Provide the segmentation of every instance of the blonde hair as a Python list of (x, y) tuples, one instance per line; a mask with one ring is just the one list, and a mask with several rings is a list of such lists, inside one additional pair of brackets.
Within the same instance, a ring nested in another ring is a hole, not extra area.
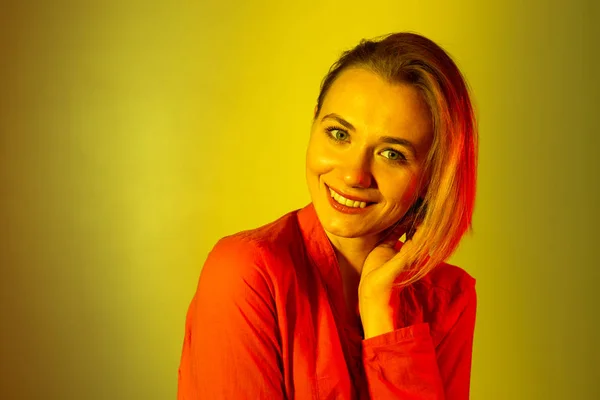
[(319, 115), (325, 97), (330, 87), (342, 71), (349, 68), (364, 68), (376, 73), (391, 82), (409, 84), (419, 89), (429, 107), (433, 128), (433, 142), (425, 164), (425, 174), (428, 178), (424, 196), (416, 201), (401, 222), (409, 228), (408, 238), (416, 227), (420, 234), (414, 238), (410, 247), (409, 267), (399, 285), (407, 285), (420, 279), (450, 256), (456, 249), (465, 233), (472, 229), (472, 218), (475, 200), (477, 157), (477, 127), (467, 85), (456, 64), (444, 50), (432, 41), (418, 34), (404, 32), (386, 35), (372, 40), (363, 40), (354, 48), (343, 53), (339, 60), (330, 68), (321, 85), (315, 118)]

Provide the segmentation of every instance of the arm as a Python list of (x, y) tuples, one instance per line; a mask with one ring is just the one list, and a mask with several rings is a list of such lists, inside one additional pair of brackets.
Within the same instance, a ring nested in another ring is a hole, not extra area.
[(369, 391), (370, 399), (434, 400), (453, 399), (444, 395), (444, 387), (436, 359), (435, 349), (431, 338), (428, 324), (417, 324), (363, 340), (363, 362)]
[(454, 325), (450, 329), (437, 346), (436, 350), (438, 363), (443, 381), (447, 399), (469, 400), (473, 342), (476, 314), (477, 300), (474, 282), (464, 293), (460, 314)]
[(220, 241), (209, 255), (201, 273), (197, 290), (187, 313), (185, 336), (178, 381), (178, 400), (219, 399), (268, 399), (279, 400), (285, 398), (275, 309), (269, 280), (261, 268), (260, 251), (252, 243), (235, 238), (227, 238)]
[(387, 327), (389, 323), (380, 323), (370, 330), (375, 333), (384, 332), (363, 341), (363, 359), (371, 399), (397, 398), (402, 399), (433, 399), (468, 400), (469, 396), (472, 349), (476, 307), (476, 297), (474, 285), (469, 285), (460, 298), (446, 310), (445, 315), (455, 315), (453, 322), (437, 346), (433, 343), (428, 324), (417, 324), (395, 330), (379, 331), (378, 327)]

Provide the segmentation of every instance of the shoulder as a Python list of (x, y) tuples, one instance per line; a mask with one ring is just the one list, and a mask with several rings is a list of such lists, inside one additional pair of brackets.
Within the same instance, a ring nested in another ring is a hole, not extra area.
[(298, 210), (286, 214), (274, 221), (257, 228), (240, 232), (225, 238), (221, 240), (249, 244), (267, 251), (275, 251), (283, 247), (292, 242), (296, 241), (300, 233), (299, 229), (297, 216)]
[(468, 273), (463, 269), (457, 266), (446, 263), (441, 263), (422, 279), (421, 284), (429, 290), (435, 290), (441, 293), (446, 297), (448, 301), (459, 301), (467, 297), (475, 295), (475, 286), (476, 280)]
[(220, 239), (211, 250), (202, 269), (201, 279), (220, 280), (245, 280), (255, 284), (258, 279), (270, 282), (274, 280), (274, 275), (278, 275), (294, 243), (298, 246), (299, 240), (299, 233), (295, 211), (289, 213), (270, 223), (255, 229), (243, 231)]
[(216, 253), (220, 256), (227, 256), (234, 257), (239, 260), (255, 261), (261, 259), (270, 258), (274, 256), (282, 256), (280, 254), (290, 249), (292, 244), (298, 244), (300, 237), (300, 233), (296, 216), (297, 210), (292, 212), (288, 213), (274, 221), (254, 229), (242, 231), (232, 235), (223, 238), (218, 241), (211, 253)]
[(431, 271), (422, 279), (403, 289), (400, 297), (401, 319), (405, 325), (423, 322), (429, 323), (434, 342), (439, 342), (445, 335), (459, 320), (463, 320), (466, 315), (473, 319), (476, 305), (476, 296), (475, 279), (463, 269), (454, 265), (442, 263)]

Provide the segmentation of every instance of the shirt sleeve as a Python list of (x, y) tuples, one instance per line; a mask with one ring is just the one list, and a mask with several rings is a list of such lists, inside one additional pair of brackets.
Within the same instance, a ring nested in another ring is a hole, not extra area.
[(473, 339), (476, 309), (476, 297), (474, 285), (469, 286), (457, 302), (447, 309), (448, 314), (457, 315), (453, 323), (435, 347), (428, 323), (421, 323), (402, 328), (386, 334), (363, 340), (363, 361), (370, 399), (443, 400), (468, 400), (469, 396)]
[(469, 400), (473, 342), (476, 316), (477, 299), (474, 280), (462, 295), (462, 305), (459, 316), (454, 324), (436, 347), (437, 359), (441, 374), (447, 399), (452, 400)]
[(445, 399), (444, 388), (437, 362), (435, 349), (430, 335), (429, 324), (423, 323), (399, 329), (389, 333), (364, 340), (363, 345), (363, 361), (370, 399), (437, 400)]
[(260, 249), (252, 242), (230, 237), (220, 241), (209, 255), (200, 275), (198, 287), (187, 313), (185, 335), (178, 380), (178, 400), (220, 399), (229, 400), (246, 398), (279, 400), (285, 398), (276, 315), (270, 282), (261, 265)]

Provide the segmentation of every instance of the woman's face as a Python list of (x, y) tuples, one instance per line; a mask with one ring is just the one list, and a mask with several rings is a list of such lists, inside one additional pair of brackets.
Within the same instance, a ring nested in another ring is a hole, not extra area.
[(391, 84), (376, 74), (364, 69), (353, 68), (343, 71), (332, 85), (313, 124), (307, 154), (306, 167), (307, 181), (312, 201), (319, 219), (328, 234), (345, 238), (370, 237), (379, 234), (400, 220), (424, 188), (420, 181), (424, 171), (424, 165), (432, 140), (432, 124), (428, 108), (417, 89), (407, 84)]

